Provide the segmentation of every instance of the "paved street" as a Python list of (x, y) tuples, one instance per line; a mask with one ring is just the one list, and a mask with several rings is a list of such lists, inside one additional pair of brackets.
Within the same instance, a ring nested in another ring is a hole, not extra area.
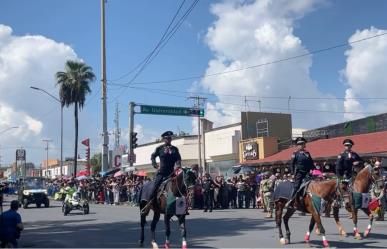
[[(91, 205), (91, 214), (83, 215), (75, 211), (66, 217), (62, 215), (59, 202), (52, 202), (52, 207), (38, 209), (34, 207), (24, 210), (20, 210), (26, 228), (20, 241), (21, 247), (136, 247), (139, 236), (139, 209), (126, 206), (115, 206)], [(243, 247), (247, 248), (260, 247), (281, 247), (277, 238), (277, 232), (273, 219), (265, 219), (261, 210), (224, 210), (211, 213), (204, 213), (200, 211), (192, 211), (187, 221), (188, 233), (188, 247), (207, 248), (230, 248)], [(358, 241), (351, 236), (344, 238), (338, 237), (336, 227), (332, 218), (322, 218), (327, 231), (327, 235), (332, 247), (349, 248), (387, 248), (387, 222), (375, 222), (374, 230), (370, 238)], [(292, 235), (293, 243), (285, 247), (307, 247), (302, 241), (309, 221), (309, 217), (302, 217), (295, 215), (291, 222)], [(180, 243), (176, 220), (172, 225), (172, 242), (174, 247), (179, 247)], [(158, 245), (163, 245), (164, 235), (164, 224), (160, 220), (157, 232)], [(320, 237), (313, 234), (309, 247), (321, 247)], [(348, 233), (353, 229), (349, 219), (343, 218), (343, 222)], [(360, 226), (363, 230), (368, 222), (363, 215), (360, 221)], [(146, 245), (149, 245), (149, 224), (146, 228)]]

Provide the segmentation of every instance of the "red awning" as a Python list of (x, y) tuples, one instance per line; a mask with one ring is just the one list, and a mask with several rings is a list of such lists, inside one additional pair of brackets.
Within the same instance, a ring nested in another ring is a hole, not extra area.
[[(315, 159), (322, 158), (332, 158), (336, 157), (343, 152), (344, 148), (342, 143), (345, 138), (348, 138), (354, 141), (355, 145), (353, 146), (353, 150), (359, 154), (379, 154), (387, 152), (387, 130), (382, 132), (378, 132), (356, 135), (347, 136), (343, 137), (339, 137), (328, 139), (322, 139), (307, 143), (306, 146), (306, 150), (310, 152), (311, 156)], [(278, 163), (286, 163), (290, 160), (291, 156), (295, 149), (296, 148), (289, 148), (266, 158), (257, 160), (250, 160), (242, 163), (242, 165), (253, 165), (269, 163), (273, 164)]]

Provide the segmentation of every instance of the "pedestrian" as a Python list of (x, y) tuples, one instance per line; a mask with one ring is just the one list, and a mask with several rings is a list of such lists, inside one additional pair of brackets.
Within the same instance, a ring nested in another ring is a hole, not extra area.
[(373, 167), (374, 174), (377, 178), (371, 189), (371, 195), (372, 199), (378, 199), (380, 207), (379, 207), (376, 220), (379, 221), (384, 221), (384, 215), (386, 206), (385, 193), (385, 183), (382, 177), (380, 177), (380, 170), (381, 172), (380, 162), (376, 162), (374, 169)]
[(209, 212), (212, 212), (214, 201), (214, 192), (215, 184), (211, 177), (209, 173), (206, 173), (204, 176), (203, 181), (203, 185), (204, 203), (204, 212), (207, 212), (209, 208)]
[(3, 248), (7, 246), (7, 248), (9, 243), (13, 246), (11, 247), (17, 248), (18, 246), (17, 240), (20, 238), (20, 234), (21, 232), (24, 228), (20, 214), (17, 212), (19, 208), (19, 203), (17, 200), (13, 200), (10, 205), (10, 209), (8, 211), (4, 212), (0, 215), (0, 233), (1, 247)]
[(242, 175), (239, 175), (239, 177), (236, 184), (237, 192), (238, 207), (239, 209), (243, 208), (243, 203), (245, 195), (246, 185), (245, 187), (245, 182)]

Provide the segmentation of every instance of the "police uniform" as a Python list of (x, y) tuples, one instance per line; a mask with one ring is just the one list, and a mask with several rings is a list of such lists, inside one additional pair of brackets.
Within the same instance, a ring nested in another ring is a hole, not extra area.
[[(151, 195), (150, 200), (154, 198), (162, 182), (165, 180), (173, 173), (175, 165), (180, 166), (181, 162), (181, 157), (178, 148), (172, 145), (164, 144), (157, 147), (151, 157), (152, 164), (154, 168), (158, 169), (155, 179), (154, 188)], [(172, 137), (173, 133), (174, 132), (168, 131), (161, 135), (162, 138)], [(159, 168), (157, 167), (156, 158), (159, 157), (160, 161)]]
[(209, 174), (207, 174), (205, 175), (206, 179), (203, 182), (202, 186), (203, 190), (204, 198), (204, 212), (208, 212), (207, 211), (209, 208), (211, 213), (212, 212), (214, 199), (214, 187), (215, 185)]
[[(297, 150), (299, 151), (295, 151), (292, 155), (290, 167), (291, 171), (294, 176), (294, 187), (292, 196), (291, 200), (293, 200), (297, 193), (303, 181), (303, 180), (307, 175), (314, 167), (314, 163), (312, 158), (309, 152), (305, 150)], [(305, 139), (301, 137), (300, 137), (296, 139), (296, 144), (299, 145), (307, 142), (306, 141)]]
[[(362, 161), (362, 160), (359, 155), (355, 152), (351, 150), (347, 151), (348, 150), (345, 151), (339, 155), (336, 164), (336, 175), (339, 177), (343, 177), (344, 173), (346, 173), (347, 179), (348, 179), (352, 178), (353, 170), (352, 171), (353, 165), (353, 163), (357, 161)], [(349, 139), (345, 139), (342, 144), (346, 146), (350, 145), (350, 146), (354, 145), (353, 141)]]

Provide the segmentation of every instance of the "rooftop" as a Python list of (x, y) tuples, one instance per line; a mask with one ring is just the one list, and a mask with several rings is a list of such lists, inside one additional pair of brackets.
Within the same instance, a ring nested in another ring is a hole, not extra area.
[[(353, 150), (361, 155), (387, 153), (387, 131), (380, 132), (370, 133), (364, 134), (341, 137), (337, 137), (329, 139), (322, 139), (307, 143), (306, 148), (314, 159), (332, 158), (336, 157), (343, 151), (343, 147), (342, 143), (345, 138), (349, 138), (354, 141)], [(280, 162), (285, 163), (289, 161), (293, 152), (294, 152), (295, 148), (289, 148), (266, 158), (258, 160), (253, 160), (243, 163), (244, 165), (263, 164), (267, 164), (271, 163)]]

